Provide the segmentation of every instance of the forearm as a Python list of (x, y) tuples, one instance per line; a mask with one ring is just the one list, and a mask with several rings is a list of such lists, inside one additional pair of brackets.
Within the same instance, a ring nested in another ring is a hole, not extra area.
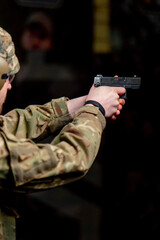
[(31, 105), (24, 109), (16, 109), (6, 114), (3, 118), (3, 129), (6, 134), (8, 133), (13, 135), (19, 138), (28, 138), (34, 140), (34, 141), (39, 140), (52, 134), (59, 129), (60, 129), (72, 120), (76, 111), (83, 106), (86, 98), (85, 96), (69, 100), (65, 98), (61, 98), (53, 100), (50, 102), (41, 106), (39, 105)]
[(3, 118), (3, 125), (2, 129), (6, 135), (12, 135), (16, 137), (17, 138), (27, 138), (31, 139), (35, 141), (38, 139), (41, 139), (48, 136), (64, 126), (65, 125), (72, 120), (72, 118), (68, 111), (67, 104), (67, 99), (65, 98), (61, 98), (53, 100), (52, 101), (46, 104), (42, 105), (32, 105), (28, 106), (25, 110), (20, 109), (16, 109), (6, 114)]
[(83, 106), (86, 100), (86, 97), (88, 96), (83, 96), (81, 97), (72, 99), (68, 101), (67, 100), (67, 104), (68, 110), (69, 112), (73, 119), (75, 115), (75, 112)]

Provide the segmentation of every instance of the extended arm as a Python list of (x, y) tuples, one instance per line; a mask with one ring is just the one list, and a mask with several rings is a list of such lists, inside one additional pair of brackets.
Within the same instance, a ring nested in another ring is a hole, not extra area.
[[(8, 149), (9, 165), (9, 170), (8, 174), (13, 174), (14, 178), (14, 184), (19, 190), (30, 189), (34, 190), (39, 189), (43, 189), (64, 184), (83, 176), (88, 170), (92, 164), (96, 156), (100, 143), (102, 131), (105, 126), (105, 119), (96, 107), (86, 106), (80, 109), (76, 114), (73, 122), (66, 125), (51, 144), (36, 144), (27, 139), (18, 139), (18, 141), (14, 141), (6, 137), (4, 133), (1, 133), (6, 145), (6, 149)], [(0, 162), (4, 166), (5, 166), (3, 158)], [(5, 175), (4, 180), (5, 182)]]
[(64, 126), (71, 121), (74, 116), (75, 111), (77, 111), (84, 104), (86, 96), (82, 97), (71, 100), (66, 99), (68, 98), (62, 98), (56, 99), (42, 106), (38, 105), (32, 105), (23, 110), (21, 109), (17, 109), (13, 110), (7, 114), (3, 117), (1, 116), (3, 123), (3, 129), (5, 130), (6, 134), (13, 135), (17, 138), (28, 138), (37, 141), (49, 136), (51, 134), (60, 129)]
[[(6, 182), (10, 185), (9, 176), (13, 176), (13, 187), (19, 190), (30, 189), (35, 190), (58, 186), (76, 179), (84, 175), (88, 171), (94, 160), (98, 151), (100, 144), (102, 132), (105, 126), (105, 118), (97, 107), (91, 106), (82, 106), (75, 114), (73, 121), (67, 124), (50, 144), (36, 144), (28, 138), (19, 138), (14, 135), (9, 133), (5, 128), (1, 128), (1, 147), (3, 144), (3, 152), (1, 151), (0, 167), (1, 173), (1, 179), (0, 183)], [(111, 117), (116, 114), (117, 110), (121, 104), (118, 100), (119, 99), (119, 95), (124, 93), (126, 89), (120, 88), (115, 89), (106, 87), (100, 87), (97, 89), (92, 87), (88, 95), (88, 99), (92, 99), (100, 102), (106, 110), (106, 116)], [(56, 111), (60, 108), (56, 107)], [(69, 106), (70, 110), (73, 107)], [(21, 121), (20, 117), (19, 121)]]

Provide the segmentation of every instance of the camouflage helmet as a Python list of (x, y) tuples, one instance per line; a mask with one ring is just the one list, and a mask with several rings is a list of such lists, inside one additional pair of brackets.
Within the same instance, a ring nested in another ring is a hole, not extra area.
[(11, 37), (9, 33), (4, 30), (4, 29), (0, 27), (0, 57), (4, 58), (7, 61), (8, 65), (8, 74), (12, 75), (15, 74), (19, 71), (20, 67), (18, 59), (15, 54), (15, 49), (14, 44)]

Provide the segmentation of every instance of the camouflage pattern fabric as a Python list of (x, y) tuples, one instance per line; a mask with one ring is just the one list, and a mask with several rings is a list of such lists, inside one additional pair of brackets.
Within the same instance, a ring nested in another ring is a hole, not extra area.
[(7, 72), (11, 75), (13, 75), (19, 71), (20, 67), (19, 62), (15, 54), (15, 49), (14, 44), (11, 37), (9, 33), (4, 30), (4, 29), (0, 27), (0, 56), (6, 60), (8, 64), (9, 68), (9, 72)]
[[(32, 105), (23, 110), (19, 109), (15, 109), (4, 116), (0, 116), (0, 189), (4, 189), (6, 185), (9, 191), (26, 192), (34, 191), (51, 188), (62, 185), (80, 178), (85, 175), (92, 164), (97, 154), (100, 145), (101, 135), (106, 123), (106, 121), (104, 117), (96, 107), (92, 106), (84, 106), (77, 112), (73, 120), (67, 110), (66, 98), (59, 98), (48, 103), (42, 106)], [(46, 137), (54, 134), (59, 129), (59, 133), (50, 144), (39, 144), (38, 142)], [(12, 176), (12, 181), (8, 181), (8, 176)]]
[[(1, 125), (1, 135), (3, 138), (6, 146), (10, 153), (10, 165), (14, 178), (15, 186), (19, 189), (29, 188), (31, 184), (31, 190), (52, 187), (63, 184), (71, 180), (74, 172), (74, 178), (85, 174), (91, 165), (98, 151), (100, 143), (102, 130), (103, 130), (102, 125), (96, 114), (100, 114), (98, 109), (94, 107), (84, 106), (81, 110), (71, 123), (71, 118), (68, 112), (66, 103), (64, 99), (60, 98), (43, 106), (30, 106), (24, 110), (17, 109), (10, 112), (0, 119)], [(52, 134), (57, 130), (61, 129), (64, 125), (65, 126), (52, 142), (49, 144), (36, 144), (35, 142), (39, 141)], [(4, 156), (1, 161), (5, 167), (7, 169), (7, 165)], [(7, 174), (7, 170), (6, 169), (3, 174)], [(90, 108), (91, 114), (87, 112)], [(81, 118), (84, 114), (85, 118)], [(85, 109), (84, 113), (81, 111)], [(6, 154), (5, 150), (3, 153)]]
[(16, 227), (15, 221), (15, 217), (11, 214), (9, 214), (1, 209), (0, 210), (0, 240), (15, 240), (16, 238), (16, 232), (15, 225)]

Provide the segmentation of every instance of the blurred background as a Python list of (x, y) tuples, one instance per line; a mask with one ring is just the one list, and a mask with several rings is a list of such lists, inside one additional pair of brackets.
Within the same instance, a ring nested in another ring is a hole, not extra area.
[(96, 74), (101, 74), (105, 76), (132, 76), (137, 75), (142, 78), (142, 85), (140, 90), (128, 91), (128, 97), (125, 107), (116, 121), (107, 121), (107, 126), (103, 134), (101, 146), (96, 160), (91, 169), (83, 179), (59, 188), (28, 195), (20, 202), (21, 216), (17, 221), (17, 240), (40, 239), (101, 240), (118, 238), (129, 239), (143, 239), (148, 236), (152, 239), (160, 239), (160, 186), (158, 138), (158, 128), (159, 100), (158, 95), (160, 75), (160, 0), (154, 0), (63, 0), (0, 0), (0, 26), (7, 30), (12, 36), (16, 47), (16, 52), (21, 64), (21, 71), (17, 74), (16, 79), (13, 83), (13, 89), (9, 93), (4, 109), (4, 113), (14, 108), (24, 108), (31, 104), (44, 104), (54, 98), (65, 96), (71, 98), (87, 94)]

